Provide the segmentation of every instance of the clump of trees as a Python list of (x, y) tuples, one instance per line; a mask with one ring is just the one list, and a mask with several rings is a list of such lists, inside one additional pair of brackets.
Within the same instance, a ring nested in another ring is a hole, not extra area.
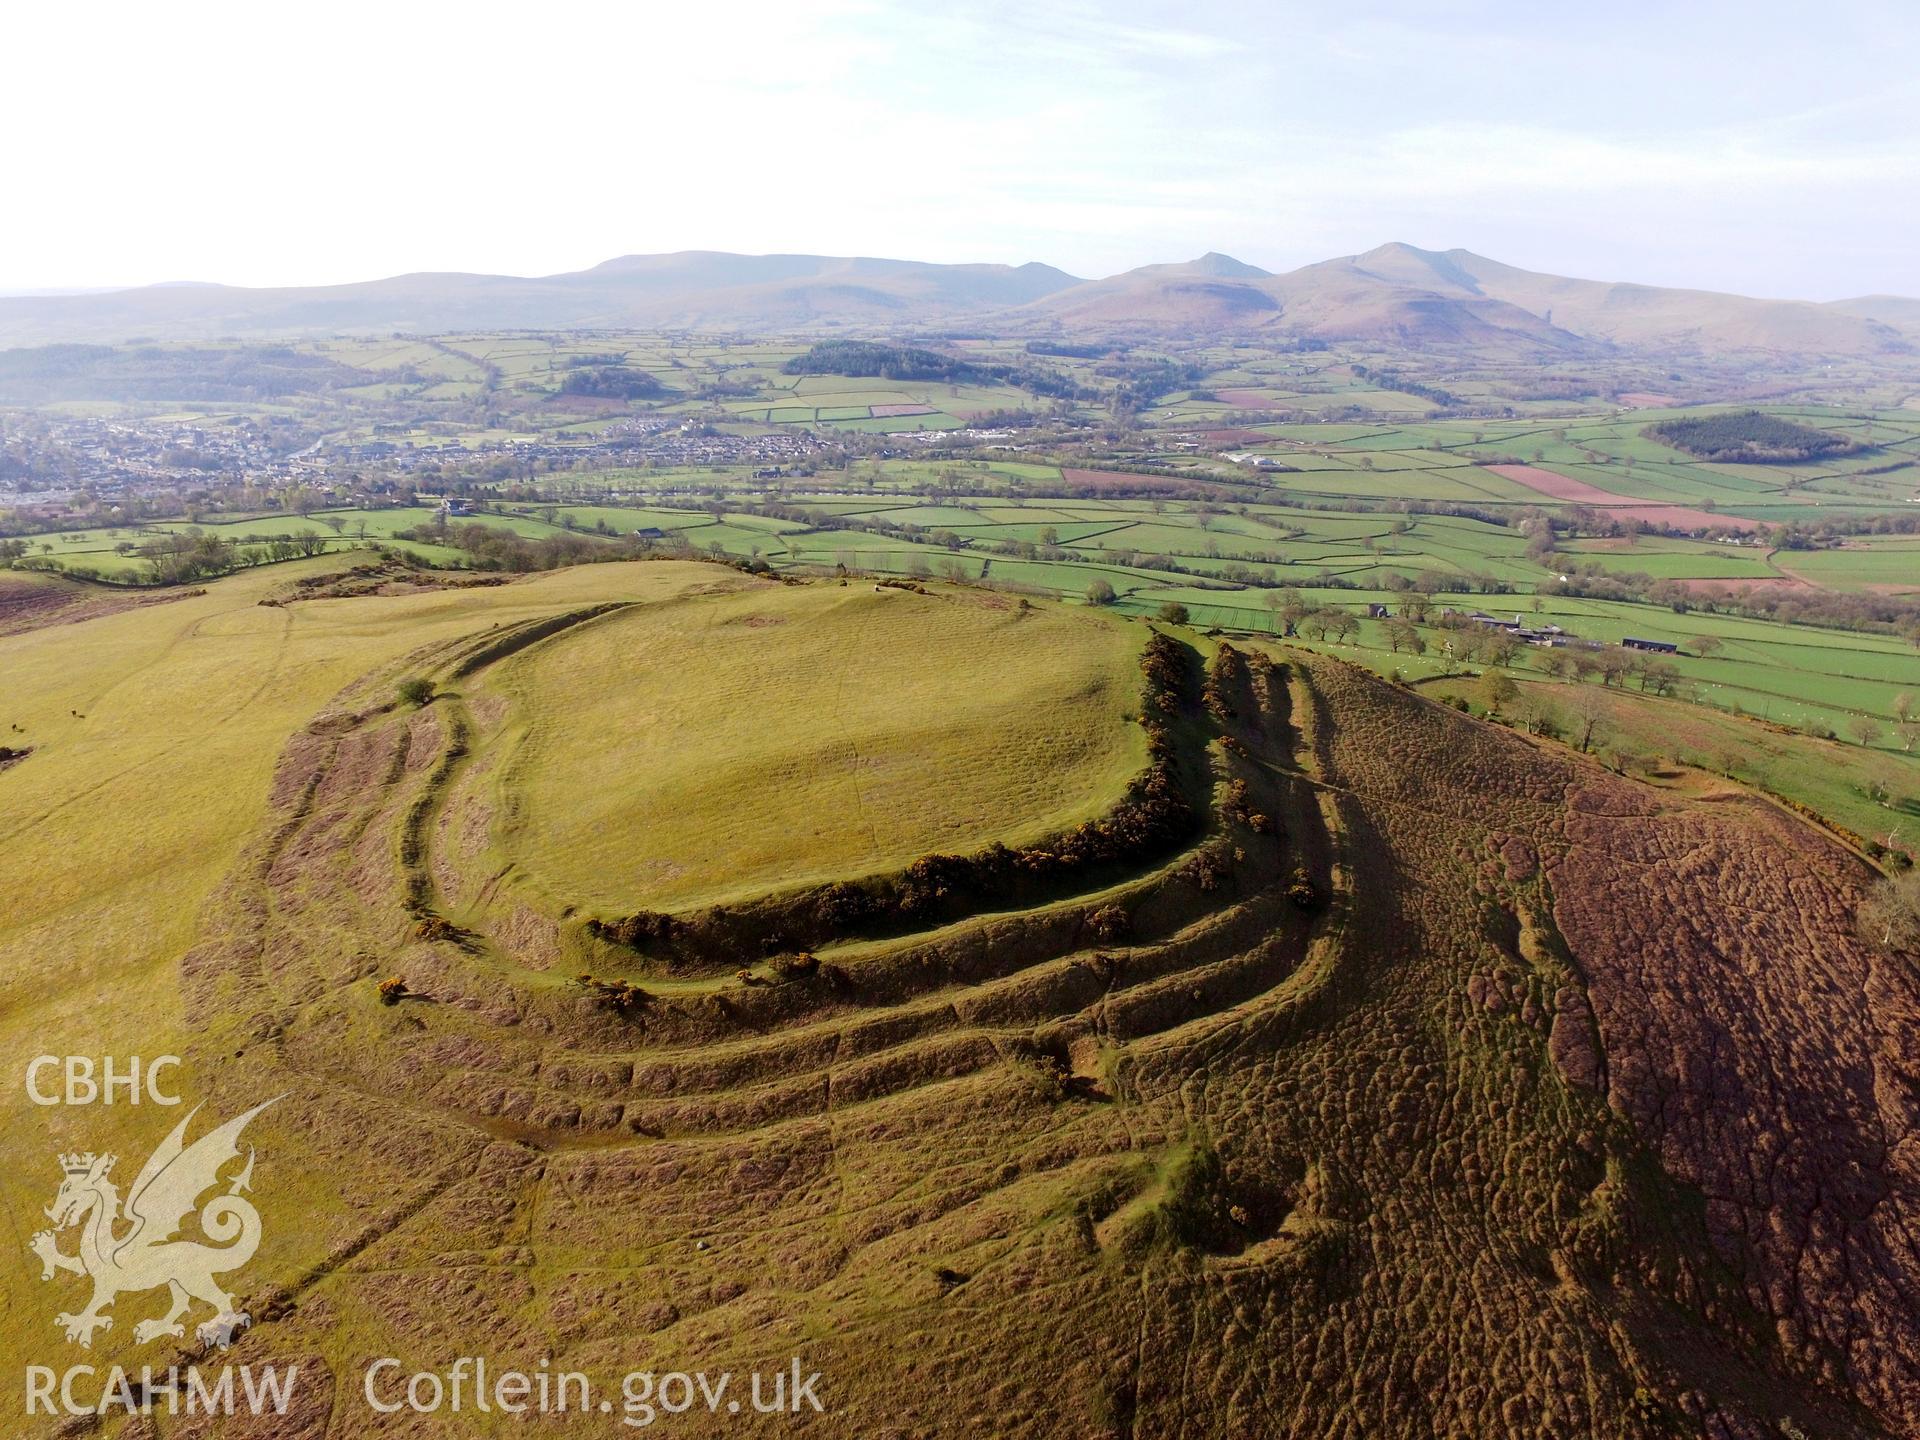
[(960, 383), (989, 378), (980, 367), (924, 348), (855, 340), (830, 340), (817, 343), (809, 351), (786, 362), (782, 371), (791, 375), (826, 374), (914, 381), (938, 381)]
[(826, 374), (894, 380), (1014, 385), (1041, 396), (1070, 400), (1092, 398), (1092, 394), (1060, 372), (1029, 365), (980, 364), (921, 347), (855, 340), (830, 340), (817, 343), (805, 353), (786, 362), (782, 371), (793, 375)]
[(1396, 615), (1385, 622), (1384, 630), (1390, 649), (1396, 654), (1404, 650), (1416, 656), (1426, 653), (1427, 645), (1413, 621)]
[(626, 399), (652, 398), (667, 393), (667, 388), (655, 377), (646, 371), (623, 366), (590, 366), (572, 369), (561, 382), (561, 393), (566, 395)]
[(505, 528), (480, 524), (435, 524), (395, 532), (395, 539), (448, 546), (461, 551), (474, 569), (526, 573), (591, 562), (633, 558), (642, 549), (636, 540), (615, 541), (605, 530), (601, 535), (559, 533), (532, 539)]
[(318, 555), (327, 549), (327, 536), (306, 529), (289, 536), (265, 537), (249, 534), (233, 540), (193, 527), (181, 531), (158, 534), (133, 547), (132, 552), (147, 564), (149, 583), (164, 585), (186, 583), (222, 575), (243, 567)]
[(1845, 436), (1787, 421), (1753, 409), (1671, 420), (1646, 427), (1644, 435), (1695, 456), (1720, 463), (1798, 463), (1860, 450), (1860, 444)]
[(1117, 382), (1109, 398), (1109, 408), (1117, 419), (1124, 421), (1139, 411), (1149, 408), (1167, 394), (1191, 385), (1203, 378), (1206, 372), (1204, 367), (1163, 357), (1132, 358), (1098, 366), (1094, 373)]
[(1317, 641), (1325, 642), (1330, 638), (1337, 643), (1349, 642), (1357, 636), (1360, 628), (1358, 619), (1352, 612), (1337, 606), (1324, 606), (1308, 610), (1293, 623), (1299, 633)]
[(1100, 359), (1114, 353), (1114, 347), (1109, 344), (1032, 340), (1027, 342), (1025, 349), (1028, 354), (1053, 357), (1087, 359)]
[(1489, 668), (1482, 676), (1479, 688), (1481, 698), (1485, 708), (1490, 715), (1499, 715), (1503, 708), (1518, 698), (1520, 692), (1515, 681), (1501, 669)]

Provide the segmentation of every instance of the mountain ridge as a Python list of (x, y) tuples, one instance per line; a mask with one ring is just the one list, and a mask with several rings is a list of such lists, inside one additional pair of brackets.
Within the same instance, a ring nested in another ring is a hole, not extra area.
[(991, 324), (1008, 332), (1080, 330), (1149, 336), (1247, 333), (1391, 346), (1496, 349), (1541, 358), (1640, 350), (1710, 350), (1866, 357), (1907, 353), (1920, 344), (1920, 299), (1881, 295), (1825, 303), (1576, 278), (1528, 270), (1460, 248), (1430, 250), (1399, 241), (1276, 274), (1217, 251), (1088, 280), (1046, 264), (936, 263), (878, 257), (694, 250), (616, 256), (584, 270), (534, 277), (424, 270), (344, 285), (257, 288), (201, 284), (0, 298), (0, 346), (237, 338), (476, 329), (700, 328), (749, 332), (812, 329), (909, 328), (958, 322)]

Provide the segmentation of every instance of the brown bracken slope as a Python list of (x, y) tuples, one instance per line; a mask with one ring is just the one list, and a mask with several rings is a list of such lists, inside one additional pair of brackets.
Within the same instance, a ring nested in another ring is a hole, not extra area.
[[(815, 1435), (1249, 1436), (1882, 1437), (1920, 1434), (1920, 1173), (1914, 971), (1848, 938), (1863, 865), (1803, 824), (1758, 802), (1679, 800), (1449, 711), (1329, 659), (1279, 652), (1218, 675), (1210, 708), (1192, 694), (1171, 721), (1184, 784), (1213, 803), (1187, 848), (1038, 901), (820, 948), (819, 963), (663, 964), (498, 893), (474, 863), (487, 828), (489, 737), (512, 721), (474, 688), (504, 644), (496, 631), (468, 652), (413, 658), (463, 696), (406, 714), (382, 705), (392, 678), (373, 676), (288, 747), (270, 821), (215, 909), (186, 985), (232, 1093), (290, 1092), (255, 1128), (280, 1184), (306, 1176), (308, 1220), (273, 1230), (240, 1359), (299, 1356), (326, 1380), (276, 1434), (484, 1434), (488, 1417), (377, 1417), (357, 1399), (366, 1356), (575, 1367), (608, 1379), (634, 1368), (772, 1369), (797, 1353), (824, 1376)], [(372, 982), (395, 971), (430, 999), (380, 1005)], [(676, 1417), (682, 1433), (739, 1433), (748, 1418)]]

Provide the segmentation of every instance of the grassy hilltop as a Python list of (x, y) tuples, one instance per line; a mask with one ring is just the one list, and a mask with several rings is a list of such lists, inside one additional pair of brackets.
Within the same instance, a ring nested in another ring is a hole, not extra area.
[[(0, 919), (0, 1030), (10, 1053), (184, 1054), (184, 1087), (222, 1117), (281, 1094), (248, 1132), (266, 1240), (243, 1280), (255, 1323), (233, 1358), (301, 1360), (314, 1380), (276, 1436), (381, 1434), (357, 1392), (367, 1356), (578, 1368), (607, 1386), (634, 1368), (775, 1369), (796, 1353), (824, 1375), (815, 1434), (1185, 1435), (1901, 1436), (1920, 1425), (1910, 1218), (1920, 1186), (1905, 1148), (1920, 978), (1852, 937), (1852, 911), (1873, 872), (1844, 845), (1732, 781), (1667, 789), (1464, 714), (1330, 656), (936, 580), (906, 589), (673, 560), (577, 566), (516, 578), (369, 570), (316, 556), (155, 595), (13, 597), (0, 639), (6, 743), (28, 753), (0, 770), (10, 901)], [(60, 1150), (112, 1148), (137, 1166), (164, 1129), (150, 1109), (37, 1109), (11, 1094), (0, 1111), (11, 1165), (0, 1190), (19, 1227), (48, 1203)], [(0, 1283), (0, 1352), (14, 1365), (57, 1358), (54, 1287), (21, 1262)], [(178, 1342), (134, 1340), (154, 1298), (126, 1296), (87, 1361), (165, 1366)], [(465, 1412), (403, 1433), (507, 1434), (511, 1417)], [(694, 1414), (680, 1428), (718, 1435), (747, 1422)]]
[(983, 594), (939, 605), (903, 589), (859, 586), (767, 587), (633, 608), (599, 620), (567, 646), (538, 647), (487, 680), (524, 727), (502, 747), (494, 805), (514, 817), (502, 827), (507, 863), (565, 904), (676, 908), (748, 897), (767, 888), (898, 869), (924, 853), (1033, 839), (1105, 809), (1145, 755), (1121, 720), (1138, 691), (1137, 634), (1112, 618)]

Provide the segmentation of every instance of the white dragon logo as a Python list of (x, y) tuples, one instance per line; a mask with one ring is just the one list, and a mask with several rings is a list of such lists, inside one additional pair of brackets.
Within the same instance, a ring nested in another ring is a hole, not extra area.
[[(138, 1344), (166, 1335), (185, 1338), (180, 1318), (196, 1299), (214, 1307), (215, 1314), (195, 1330), (202, 1343), (226, 1346), (251, 1320), (213, 1278), (247, 1264), (258, 1247), (261, 1231), (259, 1214), (241, 1192), (251, 1189), (253, 1151), (224, 1194), (213, 1197), (198, 1212), (200, 1229), (214, 1244), (176, 1238), (203, 1193), (219, 1182), (219, 1170), (238, 1155), (237, 1139), (248, 1122), (274, 1102), (270, 1099), (185, 1146), (182, 1141), (198, 1106), (181, 1121), (146, 1162), (128, 1192), (124, 1217), (119, 1192), (108, 1176), (116, 1156), (73, 1153), (59, 1157), (65, 1176), (54, 1202), (45, 1212), (54, 1228), (36, 1233), (28, 1247), (43, 1261), (43, 1280), (63, 1271), (90, 1277), (95, 1285), (89, 1305), (78, 1314), (62, 1313), (55, 1319), (69, 1341), (90, 1348), (94, 1332), (113, 1325), (105, 1311), (119, 1294), (168, 1287), (172, 1303), (164, 1316), (139, 1322), (133, 1331)], [(77, 1255), (59, 1251), (56, 1231), (81, 1226)]]

